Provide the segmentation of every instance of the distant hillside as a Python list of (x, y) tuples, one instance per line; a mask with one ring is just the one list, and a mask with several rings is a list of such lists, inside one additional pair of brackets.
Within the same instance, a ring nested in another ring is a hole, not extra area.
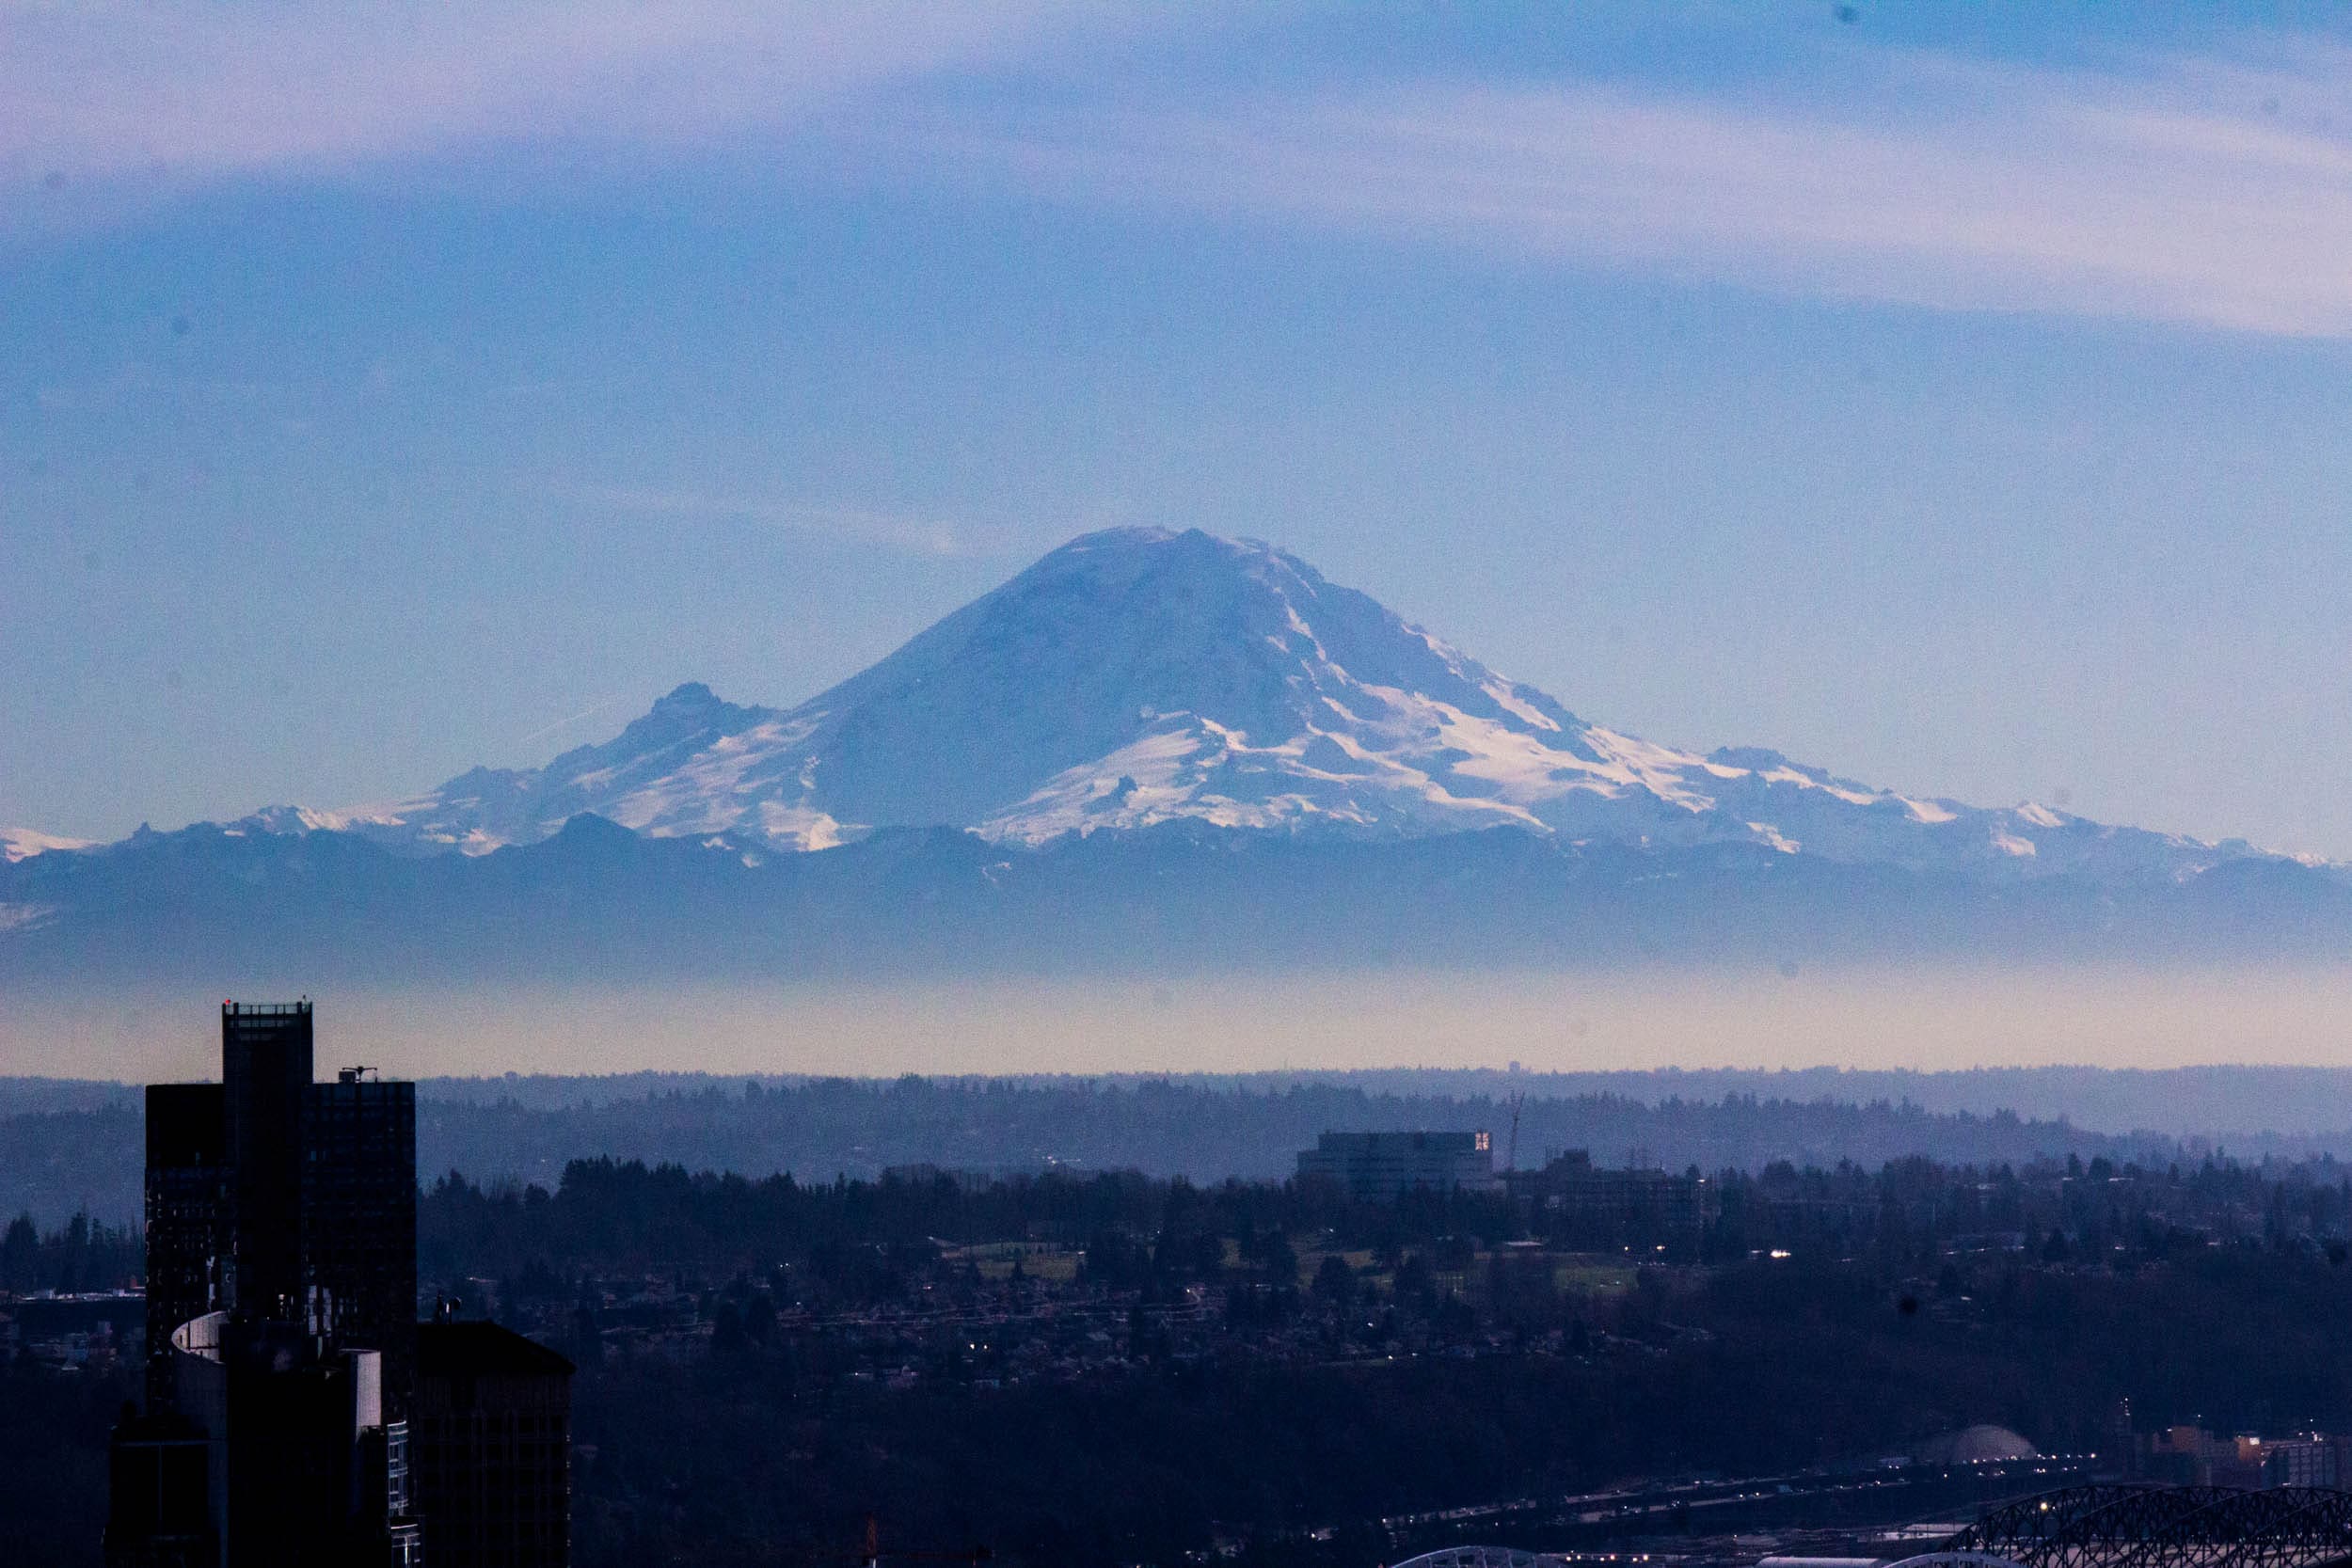
[[(1392, 1072), (1225, 1078), (717, 1079), (690, 1075), (428, 1080), (420, 1086), (419, 1171), (427, 1180), (454, 1168), (479, 1181), (557, 1182), (566, 1161), (603, 1154), (759, 1175), (787, 1169), (804, 1179), (871, 1178), (888, 1165), (921, 1163), (986, 1171), (1130, 1168), (1204, 1180), (1287, 1176), (1296, 1151), (1325, 1129), (1488, 1129), (1507, 1158), (1512, 1093), (1523, 1094), (1516, 1148), (1522, 1166), (1571, 1147), (1615, 1164), (1635, 1149), (1669, 1167), (1756, 1169), (1774, 1161), (1827, 1166), (1849, 1160), (1868, 1167), (1917, 1153), (1951, 1164), (2014, 1164), (2074, 1153), (2161, 1163), (2202, 1157), (2217, 1137), (2232, 1156), (2307, 1158), (2352, 1148), (2352, 1135), (2238, 1133), (2177, 1117), (2241, 1109), (2281, 1088), (2340, 1096), (2352, 1073), (2218, 1068), (2178, 1074), (2117, 1074), (2054, 1069), (1983, 1074), (1753, 1073), (1565, 1074)], [(53, 1227), (79, 1209), (118, 1224), (138, 1216), (142, 1135), (135, 1094), (119, 1086), (0, 1079), (0, 1214), (27, 1211)], [(2173, 1112), (2155, 1132), (2093, 1131), (2050, 1111), (2027, 1117), (1984, 1102), (2001, 1091), (2043, 1106), (2063, 1092), (2115, 1108), (2169, 1095)]]

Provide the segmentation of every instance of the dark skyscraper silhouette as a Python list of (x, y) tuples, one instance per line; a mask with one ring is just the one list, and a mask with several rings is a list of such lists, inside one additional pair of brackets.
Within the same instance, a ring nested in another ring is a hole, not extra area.
[(414, 1492), (428, 1529), (433, 1568), (559, 1568), (569, 1560), (569, 1397), (573, 1365), (565, 1357), (500, 1325), (476, 1321), (424, 1323), (420, 1330), (420, 1373), (412, 1419)]
[(145, 1185), (148, 1339), (147, 1394), (151, 1407), (160, 1409), (171, 1403), (170, 1328), (225, 1305), (230, 1249), (230, 1170), (226, 1141), (225, 1089), (218, 1084), (149, 1085), (146, 1093), (146, 1171)]
[(413, 1084), (379, 1079), (365, 1068), (344, 1069), (333, 1083), (315, 1084), (311, 1005), (224, 1003), (222, 1006), (223, 1084), (155, 1085), (147, 1087), (147, 1194), (151, 1399), (169, 1366), (169, 1329), (211, 1310), (229, 1310), (249, 1319), (293, 1323), (305, 1315), (316, 1291), (339, 1343), (383, 1354), (385, 1402), (393, 1415), (404, 1414), (413, 1387), (415, 1358), (415, 1115)]
[(286, 1005), (225, 1003), (222, 1011), (222, 1068), (225, 1095), (225, 1140), (230, 1172), (229, 1304), (249, 1315), (285, 1322), (294, 1318), (307, 1284), (302, 1244), (301, 1211), (307, 1172), (302, 1136), (313, 1074), (312, 1010), (308, 1001)]
[(305, 1102), (305, 1164), (300, 1212), (305, 1281), (322, 1288), (331, 1302), (337, 1332), (346, 1341), (381, 1352), (388, 1413), (405, 1418), (415, 1389), (417, 1332), (415, 1104), (413, 1083), (378, 1079), (367, 1069), (343, 1069), (332, 1083), (310, 1085)]
[(116, 1564), (405, 1564), (420, 1561), (421, 1529), (409, 1504), (406, 1418), (416, 1385), (414, 1085), (347, 1068), (330, 1084), (313, 1083), (312, 1006), (302, 1003), (222, 1006), (222, 1084), (151, 1085), (148, 1092), (149, 1411), (118, 1428), (107, 1554)]

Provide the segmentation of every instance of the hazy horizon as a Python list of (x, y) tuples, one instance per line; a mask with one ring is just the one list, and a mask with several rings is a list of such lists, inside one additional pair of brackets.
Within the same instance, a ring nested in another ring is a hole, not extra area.
[[(761, 987), (754, 984), (318, 991), (320, 1067), (361, 1062), (407, 1077), (655, 1070), (833, 1075), (1210, 1072), (1414, 1067), (1502, 1069), (1515, 1059), (1530, 1071), (1813, 1068), (1945, 1069), (2033, 1066), (2164, 1068), (2231, 1064), (2352, 1067), (2352, 969), (2048, 972), (1947, 965), (1928, 970), (1708, 972), (1661, 968), (1603, 974), (1375, 972), (1246, 978), (1157, 977)], [(301, 986), (257, 982), (219, 990), (26, 998), (0, 1021), (0, 1073), (137, 1081), (209, 1076), (217, 1069), (217, 1002), (294, 997)], [(2288, 1106), (2277, 1131), (2339, 1130), (2320, 1108)]]

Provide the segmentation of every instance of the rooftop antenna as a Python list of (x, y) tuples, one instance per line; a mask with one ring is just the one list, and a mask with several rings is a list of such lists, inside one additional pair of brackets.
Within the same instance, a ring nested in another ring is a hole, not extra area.
[(1506, 1151), (1506, 1171), (1515, 1172), (1517, 1168), (1516, 1153), (1521, 1113), (1525, 1098), (1524, 1091), (1518, 1091), (1509, 1096), (1510, 1124)]

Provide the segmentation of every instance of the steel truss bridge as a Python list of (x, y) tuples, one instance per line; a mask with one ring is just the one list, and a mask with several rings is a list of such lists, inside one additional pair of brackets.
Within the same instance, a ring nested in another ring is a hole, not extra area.
[(1463, 1545), (1432, 1551), (1396, 1564), (1394, 1568), (1565, 1568), (1565, 1559), (1553, 1554), (1534, 1553), (1516, 1548), (1484, 1545)]
[(2091, 1484), (2062, 1489), (1997, 1507), (1934, 1551), (1894, 1563), (1890, 1568), (2312, 1568), (2352, 1563), (2352, 1491), (2292, 1487), (2258, 1490), (2192, 1486)]

